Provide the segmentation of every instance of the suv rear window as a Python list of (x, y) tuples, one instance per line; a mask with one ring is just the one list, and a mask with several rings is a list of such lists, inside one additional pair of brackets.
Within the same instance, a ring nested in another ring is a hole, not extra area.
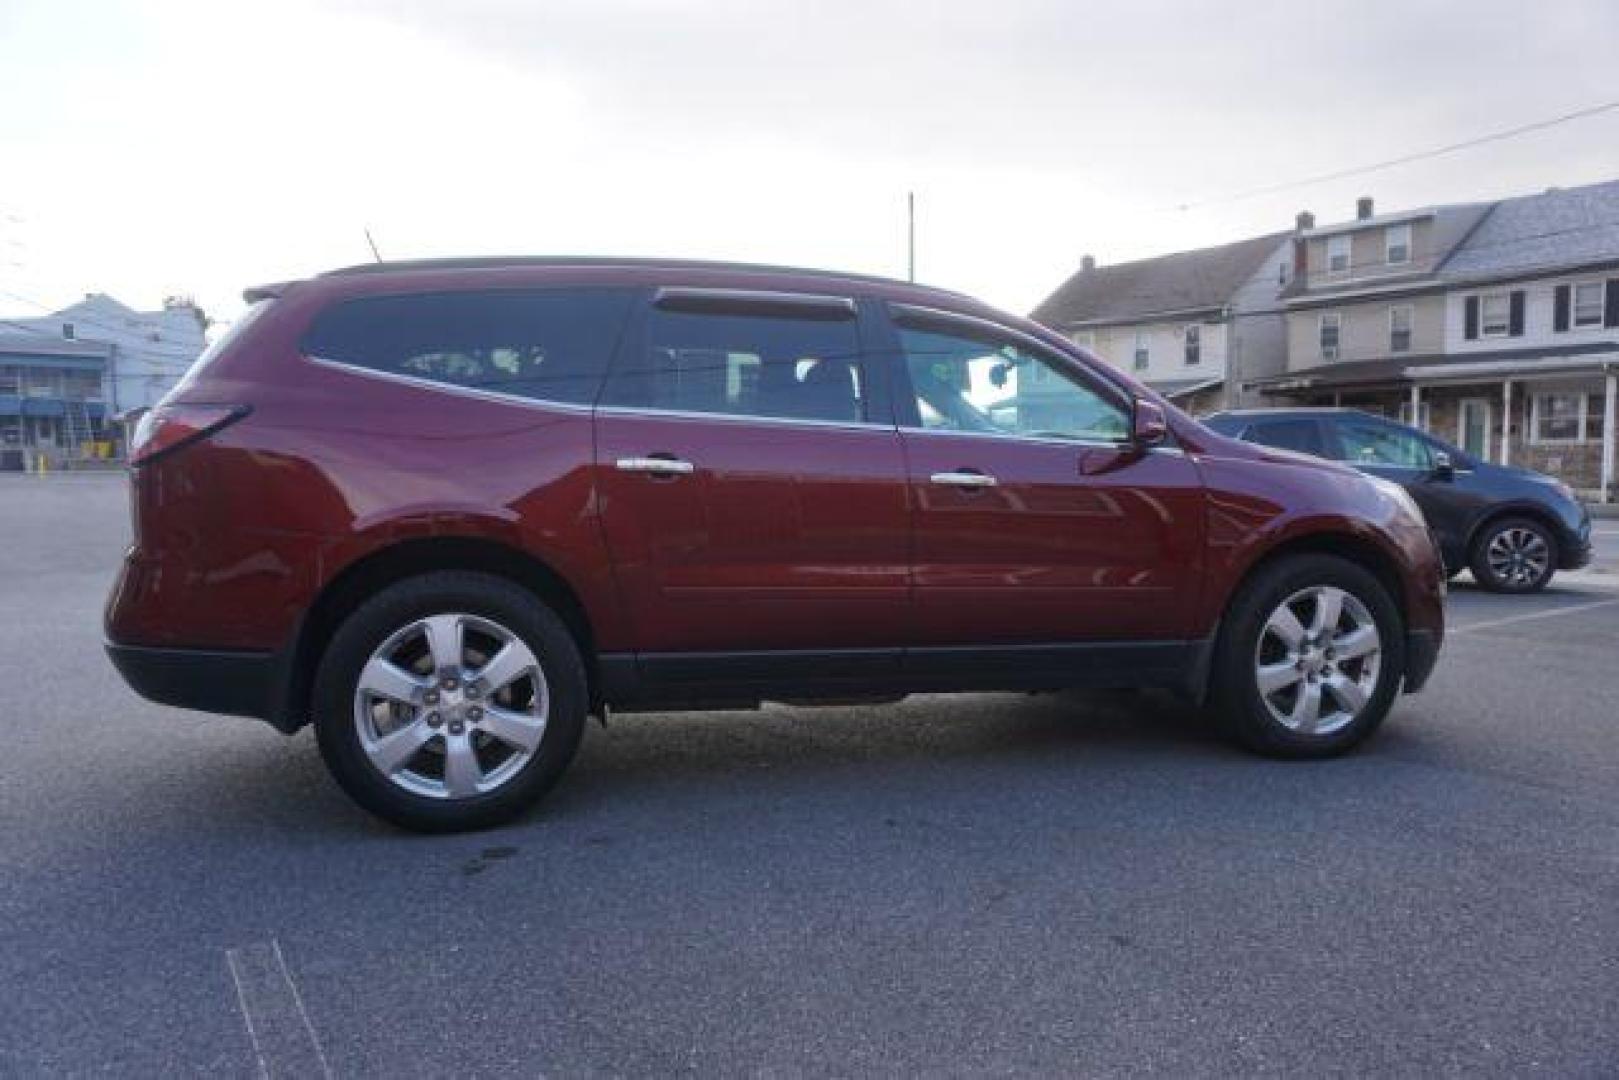
[(556, 402), (589, 404), (595, 401), (632, 294), (618, 288), (466, 291), (378, 296), (338, 302), (317, 316), (303, 342), (305, 355), (390, 374)]

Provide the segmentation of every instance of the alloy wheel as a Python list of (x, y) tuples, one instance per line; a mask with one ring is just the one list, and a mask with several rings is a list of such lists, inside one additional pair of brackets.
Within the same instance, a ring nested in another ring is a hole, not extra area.
[(1550, 567), (1551, 550), (1544, 537), (1532, 529), (1522, 526), (1512, 526), (1499, 530), (1490, 540), (1486, 548), (1486, 561), (1491, 573), (1500, 583), (1513, 588), (1532, 588), (1544, 578)]
[(399, 629), (374, 650), (359, 674), (352, 707), (360, 745), (371, 765), (391, 783), (417, 795), (450, 800), (467, 799), (491, 793), (518, 775), (539, 749), (549, 716), (549, 689), (538, 659), (521, 637), (493, 620), (464, 613), (445, 613), (418, 619)]
[(1261, 698), (1273, 719), (1288, 729), (1303, 735), (1326, 736), (1342, 730), (1358, 717), (1376, 691), (1382, 655), (1381, 638), (1373, 617), (1364, 603), (1344, 589), (1322, 584), (1301, 590), (1288, 597), (1271, 613), (1260, 634), (1254, 657), (1256, 684)]

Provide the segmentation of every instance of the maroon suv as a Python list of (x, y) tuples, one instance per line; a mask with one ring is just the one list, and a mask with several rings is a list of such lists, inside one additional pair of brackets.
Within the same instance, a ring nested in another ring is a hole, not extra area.
[(1421, 516), (1400, 488), (1333, 464), (1219, 437), (1056, 334), (953, 293), (854, 275), (701, 263), (523, 259), (373, 265), (248, 291), (252, 309), (142, 424), (131, 450), (135, 537), (106, 612), (108, 652), (131, 686), (155, 702), (262, 718), (288, 734), (310, 721), (336, 780), (366, 808), (411, 828), (483, 826), (513, 814), (551, 788), (571, 761), (588, 714), (893, 697), (904, 693), (1137, 686), (1174, 688), (1203, 702), (1250, 748), (1287, 757), (1323, 756), (1349, 748), (1378, 727), (1399, 690), (1416, 691), (1434, 667), (1443, 632), (1441, 561)]

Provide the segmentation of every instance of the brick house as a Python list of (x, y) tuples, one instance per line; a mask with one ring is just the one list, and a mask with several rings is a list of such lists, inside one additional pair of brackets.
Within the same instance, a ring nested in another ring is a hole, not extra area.
[(1588, 496), (1606, 501), (1615, 497), (1615, 375), (1619, 373), (1619, 180), (1480, 204), (1439, 206), (1375, 216), (1370, 199), (1361, 200), (1354, 220), (1319, 228), (1303, 214), (1293, 237), (1294, 274), (1282, 297), (1288, 331), (1285, 372), (1250, 379), (1246, 388), (1271, 403), (1351, 406), (1407, 420), (1485, 460), (1528, 467), (1559, 476)]
[(1086, 255), (1079, 270), (1030, 313), (1033, 319), (1063, 334), (1112, 365), (1129, 371), (1195, 415), (1246, 402), (1239, 390), (1246, 382), (1285, 370), (1285, 322), (1277, 307), (1277, 295), (1289, 271), (1292, 250), (1289, 233), (1278, 233), (1224, 245), (1103, 267)]

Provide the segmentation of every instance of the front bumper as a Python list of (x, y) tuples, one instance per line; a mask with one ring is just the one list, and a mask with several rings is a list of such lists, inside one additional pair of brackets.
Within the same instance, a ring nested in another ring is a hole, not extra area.
[(280, 654), (269, 652), (225, 651), (125, 645), (109, 642), (105, 646), (109, 658), (131, 688), (149, 701), (181, 708), (264, 719), (282, 731), (291, 731), (284, 718), (285, 664)]

